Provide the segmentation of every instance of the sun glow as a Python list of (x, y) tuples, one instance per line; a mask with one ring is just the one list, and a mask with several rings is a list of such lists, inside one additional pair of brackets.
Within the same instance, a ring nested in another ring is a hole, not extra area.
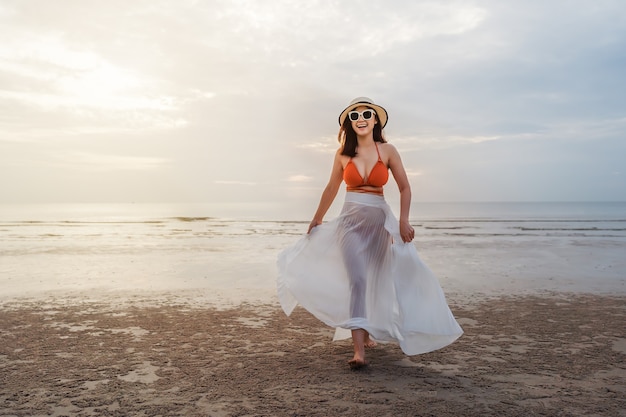
[(114, 110), (144, 109), (149, 110), (173, 110), (175, 106), (175, 101), (173, 97), (159, 95), (152, 97), (147, 93), (150, 89), (146, 82), (131, 71), (114, 65), (104, 60), (99, 60), (92, 67), (74, 71), (71, 75), (61, 78), (56, 83), (62, 95), (62, 101), (69, 105), (93, 108), (102, 108)]
[(77, 98), (80, 102), (99, 101), (111, 102), (119, 95), (139, 86), (138, 79), (130, 74), (130, 73), (105, 62), (100, 62), (94, 67), (80, 71), (59, 80), (58, 85), (63, 91)]
[(140, 74), (132, 69), (106, 59), (93, 52), (75, 48), (67, 43), (62, 37), (49, 35), (45, 37), (30, 37), (20, 40), (19, 48), (11, 44), (0, 46), (0, 58), (4, 58), (4, 63), (0, 63), (0, 69), (31, 79), (44, 87), (37, 90), (22, 91), (18, 90), (2, 92), (4, 97), (40, 106), (47, 109), (54, 108), (81, 108), (105, 110), (171, 110), (175, 108), (175, 101), (173, 97), (150, 93), (158, 90), (157, 82), (145, 74)]

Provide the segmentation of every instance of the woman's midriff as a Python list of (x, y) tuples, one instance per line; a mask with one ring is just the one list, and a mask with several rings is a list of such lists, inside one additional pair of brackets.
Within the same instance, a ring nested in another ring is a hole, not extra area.
[(346, 191), (350, 192), (365, 193), (380, 195), (383, 195), (383, 187), (378, 187), (363, 185), (365, 186), (353, 187), (346, 187)]

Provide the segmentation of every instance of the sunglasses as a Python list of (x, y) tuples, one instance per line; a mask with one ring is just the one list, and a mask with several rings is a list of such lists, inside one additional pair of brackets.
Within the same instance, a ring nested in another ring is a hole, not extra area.
[(349, 119), (352, 121), (356, 121), (361, 117), (365, 120), (370, 120), (376, 114), (375, 110), (367, 109), (362, 112), (354, 111), (350, 111), (348, 114)]

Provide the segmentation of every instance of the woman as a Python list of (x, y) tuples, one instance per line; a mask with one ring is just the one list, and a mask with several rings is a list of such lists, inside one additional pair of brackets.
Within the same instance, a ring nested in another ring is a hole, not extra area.
[[(331, 175), (305, 237), (279, 255), (278, 264), (278, 295), (283, 309), (288, 316), (298, 303), (326, 324), (336, 328), (335, 340), (352, 337), (355, 355), (349, 362), (350, 368), (357, 369), (366, 366), (365, 348), (375, 346), (375, 341), (397, 341), (405, 354), (413, 355), (439, 349), (451, 343), (461, 335), (462, 331), (449, 309), (439, 283), (427, 266), (421, 261), (413, 244), (414, 230), (409, 221), (411, 194), (410, 185), (398, 151), (384, 139), (383, 133), (388, 117), (386, 110), (365, 96), (354, 99), (339, 115), (340, 130), (338, 137), (341, 145), (335, 154)], [(391, 171), (400, 191), (400, 217), (398, 222), (383, 197), (383, 187), (388, 179), (388, 169)], [(323, 224), (322, 220), (337, 194), (342, 182), (346, 183), (346, 199), (340, 215), (334, 220)]]

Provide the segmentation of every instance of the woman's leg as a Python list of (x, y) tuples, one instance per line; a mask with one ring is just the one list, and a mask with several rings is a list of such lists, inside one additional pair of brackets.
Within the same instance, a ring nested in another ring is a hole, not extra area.
[[(385, 213), (378, 208), (364, 207), (359, 210), (359, 216), (345, 218), (340, 239), (340, 244), (345, 265), (350, 282), (350, 318), (367, 318), (367, 309), (366, 305), (367, 291), (367, 278), (371, 271), (379, 268), (383, 253), (379, 253), (384, 244), (386, 233), (384, 227)], [(361, 329), (354, 329), (352, 333), (354, 356), (349, 362), (352, 368), (359, 368), (367, 365), (365, 358), (365, 347), (372, 347), (377, 344), (370, 339), (368, 331)]]

